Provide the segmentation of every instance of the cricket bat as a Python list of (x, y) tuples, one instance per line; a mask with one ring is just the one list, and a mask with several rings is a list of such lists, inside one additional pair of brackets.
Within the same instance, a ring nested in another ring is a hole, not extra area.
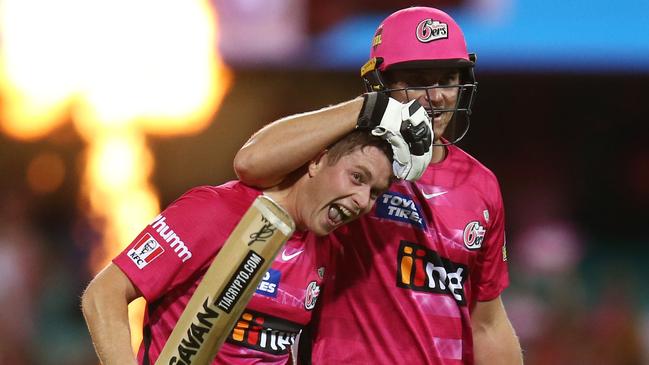
[(295, 230), (294, 221), (286, 211), (267, 196), (261, 195), (252, 204), (228, 238), (206, 272), (179, 319), (154, 365), (207, 365), (211, 363), (220, 347), (229, 335), (251, 297), (279, 251)]

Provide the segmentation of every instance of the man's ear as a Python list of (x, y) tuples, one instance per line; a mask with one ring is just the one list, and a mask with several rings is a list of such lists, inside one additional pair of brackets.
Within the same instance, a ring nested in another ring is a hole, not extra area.
[(309, 163), (308, 167), (308, 171), (309, 177), (314, 177), (322, 168), (326, 163), (327, 161), (328, 150), (326, 149), (317, 154)]

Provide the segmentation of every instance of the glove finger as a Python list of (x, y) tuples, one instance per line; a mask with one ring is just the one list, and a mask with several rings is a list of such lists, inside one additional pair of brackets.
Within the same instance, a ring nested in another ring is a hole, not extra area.
[(398, 135), (393, 134), (389, 134), (386, 139), (392, 147), (394, 159), (398, 161), (402, 164), (410, 164), (410, 153), (408, 145), (402, 137)]
[(388, 134), (388, 130), (382, 127), (375, 127), (371, 132), (371, 134), (378, 137), (383, 137), (387, 132)]
[(411, 170), (410, 166), (401, 164), (396, 161), (393, 161), (393, 175), (399, 179), (407, 179), (409, 174)]

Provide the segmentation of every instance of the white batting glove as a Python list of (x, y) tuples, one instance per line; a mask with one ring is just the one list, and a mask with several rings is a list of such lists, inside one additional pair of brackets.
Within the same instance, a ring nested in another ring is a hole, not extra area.
[(415, 100), (403, 104), (382, 93), (372, 92), (364, 95), (364, 103), (360, 113), (357, 128), (370, 130), (372, 134), (383, 138), (392, 146), (393, 154), (393, 172), (396, 178), (414, 181), (421, 177), (431, 160), (433, 136), (431, 121), (424, 108)]

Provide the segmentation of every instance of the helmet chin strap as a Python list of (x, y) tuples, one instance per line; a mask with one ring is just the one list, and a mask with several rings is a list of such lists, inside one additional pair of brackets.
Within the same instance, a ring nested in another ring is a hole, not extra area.
[(371, 58), (361, 69), (361, 76), (364, 82), (365, 87), (367, 92), (379, 91), (383, 91), (387, 89), (384, 82), (380, 71), (378, 67), (384, 60), (380, 57), (376, 58)]

